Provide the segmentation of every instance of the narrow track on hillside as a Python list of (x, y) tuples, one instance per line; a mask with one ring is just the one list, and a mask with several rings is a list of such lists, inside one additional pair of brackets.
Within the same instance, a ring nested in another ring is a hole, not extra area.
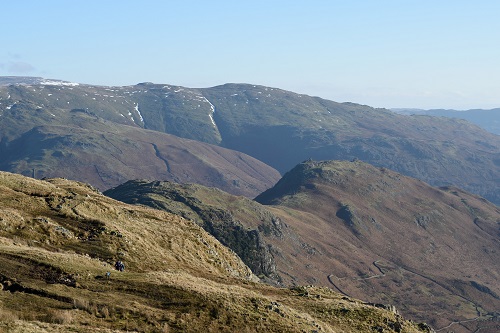
[(377, 268), (380, 273), (381, 274), (378, 274), (363, 278), (357, 277), (350, 278), (346, 277), (341, 278), (336, 276), (333, 274), (328, 275), (327, 278), (328, 280), (335, 288), (337, 290), (342, 294), (346, 296), (351, 297), (351, 296), (346, 293), (335, 283), (333, 279), (335, 278), (339, 280), (349, 279), (351, 280), (360, 281), (372, 279), (377, 278), (385, 277), (385, 273), (381, 266), (379, 264), (380, 260), (373, 261), (373, 265)]
[[(448, 291), (453, 295), (455, 295), (470, 303), (474, 305), (476, 309), (478, 315), (474, 318), (457, 321), (452, 321), (447, 325), (435, 330), (437, 332), (445, 330), (455, 325), (461, 325), (472, 322), (477, 321), (484, 321), (496, 318), (495, 316), (490, 314), (486, 315), (481, 314), (480, 310), (478, 305), (471, 300), (464, 296), (452, 293), (446, 286), (432, 278), (419, 273), (410, 269), (406, 267), (398, 266), (399, 268), (408, 272), (419, 276), (430, 281)], [(372, 263), (377, 269), (381, 273), (365, 277), (339, 277), (333, 274), (328, 275), (327, 278), (330, 284), (339, 292), (344, 295), (348, 297), (353, 297), (348, 294), (342, 289), (339, 286), (335, 281), (349, 280), (354, 281), (361, 281), (385, 277), (387, 272), (380, 264), (380, 260), (376, 260)], [(478, 333), (484, 328), (478, 327), (473, 333)]]
[(342, 294), (348, 297), (352, 297), (346, 293), (336, 285), (333, 281), (332, 277), (336, 278), (340, 280), (341, 278), (338, 277), (332, 274), (331, 274), (327, 276), (328, 281), (332, 284), (334, 288)]

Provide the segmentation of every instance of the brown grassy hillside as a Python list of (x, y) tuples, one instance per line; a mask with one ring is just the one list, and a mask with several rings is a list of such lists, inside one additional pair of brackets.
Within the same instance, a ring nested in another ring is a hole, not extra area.
[(310, 161), (299, 165), (284, 176), (277, 185), (255, 199), (261, 203), (273, 205), (272, 212), (293, 228), (315, 251), (293, 256), (293, 275), (323, 284), (332, 286), (349, 296), (366, 297), (373, 301), (394, 303), (406, 314), (413, 318), (432, 317), (431, 323), (436, 328), (446, 327), (450, 323), (472, 319), (472, 321), (452, 328), (456, 332), (471, 332), (481, 327), (486, 330), (491, 319), (499, 319), (500, 299), (500, 209), (482, 198), (451, 187), (438, 189), (418, 180), (404, 176), (383, 168), (377, 168), (361, 162)]
[[(60, 179), (41, 181), (2, 172), (0, 178), (0, 332), (202, 332), (428, 332), (428, 327), (403, 320), (401, 316), (380, 306), (373, 306), (341, 295), (325, 288), (309, 287), (279, 289), (254, 282), (255, 278), (239, 258), (192, 222), (165, 212), (121, 203), (103, 196), (87, 185)], [(120, 259), (127, 265), (124, 272), (113, 270), (113, 262)], [(106, 272), (111, 272), (110, 278), (106, 279)]]
[(49, 125), (37, 126), (10, 142), (6, 148), (1, 148), (0, 169), (31, 176), (34, 169), (36, 178), (51, 177), (61, 177), (88, 182), (102, 191), (130, 179), (143, 178), (167, 180), (178, 182), (197, 182), (206, 186), (215, 186), (237, 195), (254, 196), (273, 185), (279, 178), (279, 174), (276, 170), (253, 158), (242, 153), (187, 139), (183, 139), (163, 133), (145, 130), (140, 128), (111, 123), (82, 113), (72, 114), (69, 125)]
[[(415, 179), (406, 177), (386, 169), (377, 168), (360, 162), (309, 162), (299, 164), (271, 189), (257, 198), (266, 205), (260, 205), (254, 201), (197, 185), (181, 185), (163, 182), (131, 181), (105, 193), (122, 201), (148, 205), (184, 216), (196, 222), (238, 253), (249, 266), (269, 282), (284, 285), (311, 284), (331, 287), (342, 293), (376, 303), (395, 304), (402, 313), (416, 320), (431, 320), (432, 326), (439, 329), (447, 327), (456, 332), (472, 332), (480, 328), (482, 332), (495, 332), (498, 328), (499, 291), (499, 209), (485, 200), (456, 188), (435, 188)], [(261, 262), (266, 262), (268, 271), (262, 270)], [(252, 238), (242, 237), (248, 234), (256, 235)]]

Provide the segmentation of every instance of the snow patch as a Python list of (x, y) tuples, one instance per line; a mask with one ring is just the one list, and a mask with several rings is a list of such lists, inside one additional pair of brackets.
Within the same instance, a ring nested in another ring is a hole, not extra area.
[(131, 121), (135, 123), (135, 118), (134, 120), (133, 115), (129, 110), (128, 115), (129, 117), (130, 115), (130, 119), (133, 120)]
[(76, 83), (63, 81), (43, 80), (43, 81), (39, 83), (43, 85), (61, 86), (77, 86), (80, 84)]
[(209, 114), (210, 119), (215, 129), (216, 127), (216, 126), (215, 122), (213, 118), (213, 115), (211, 114)]
[(141, 122), (145, 123), (144, 122), (144, 120), (142, 115), (139, 110), (139, 104), (138, 102), (135, 106), (135, 110), (138, 114), (140, 118)]
[(213, 115), (215, 112), (215, 106), (205, 97), (203, 97), (206, 102), (210, 105), (211, 110), (209, 114), (209, 116), (214, 128), (217, 128), (217, 126), (214, 120)]

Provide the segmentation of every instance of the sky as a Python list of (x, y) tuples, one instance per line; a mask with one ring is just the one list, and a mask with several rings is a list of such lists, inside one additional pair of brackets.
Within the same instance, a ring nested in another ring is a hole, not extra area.
[(274, 87), (342, 102), (351, 102), (386, 108), (444, 108), (463, 109), (500, 107), (500, 1), (496, 0), (287, 0), (248, 1), (205, 0), (143, 0), (139, 1), (119, 0), (8, 0), (0, 2), (1, 20), (0, 76), (34, 76), (90, 84), (118, 86), (149, 82), (196, 87), (209, 87), (227, 83), (249, 83)]

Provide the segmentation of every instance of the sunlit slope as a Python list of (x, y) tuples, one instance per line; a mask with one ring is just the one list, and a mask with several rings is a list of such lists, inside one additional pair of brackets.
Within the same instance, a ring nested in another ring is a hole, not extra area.
[[(8, 173), (0, 173), (0, 332), (7, 332), (231, 332), (340, 332), (371, 332), (375, 329), (382, 329), (386, 332), (426, 332), (428, 327), (403, 320), (400, 316), (388, 310), (345, 297), (326, 288), (306, 287), (278, 289), (255, 282), (256, 278), (237, 256), (194, 223), (178, 216), (149, 208), (127, 205), (103, 196), (87, 185), (60, 179), (40, 181)], [(119, 272), (112, 267), (117, 259), (125, 263), (125, 271)]]

